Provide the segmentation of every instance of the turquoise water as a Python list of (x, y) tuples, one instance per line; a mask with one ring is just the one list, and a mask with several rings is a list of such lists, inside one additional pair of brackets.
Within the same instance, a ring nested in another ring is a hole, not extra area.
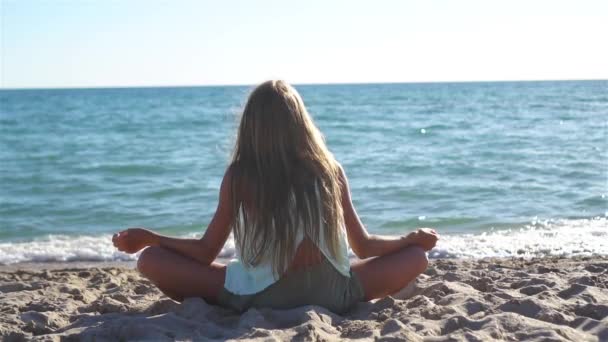
[[(438, 83), (420, 84), (296, 85), (314, 119), (326, 137), (328, 145), (345, 168), (350, 180), (354, 203), (369, 231), (388, 235), (404, 233), (418, 226), (437, 226), (445, 237), (433, 256), (534, 255), (592, 253), (608, 254), (606, 221), (608, 209), (608, 81), (575, 81), (561, 82)], [(238, 122), (238, 114), (251, 87), (195, 87), (187, 88), (145, 88), (42, 90), (0, 90), (0, 262), (39, 260), (119, 259), (128, 257), (113, 251), (107, 240), (110, 234), (125, 227), (143, 226), (177, 236), (201, 235), (215, 210), (220, 180), (227, 165)], [(222, 255), (230, 256), (234, 249), (231, 240)]]

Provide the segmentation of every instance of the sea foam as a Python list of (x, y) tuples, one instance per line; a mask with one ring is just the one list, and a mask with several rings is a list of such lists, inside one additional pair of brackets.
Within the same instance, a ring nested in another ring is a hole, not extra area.
[[(442, 234), (437, 246), (428, 254), (432, 258), (473, 258), (496, 257), (528, 257), (608, 255), (608, 222), (606, 216), (590, 219), (568, 219), (536, 221), (519, 228), (495, 230), (476, 234)], [(138, 254), (128, 254), (117, 251), (112, 244), (110, 235), (88, 236), (77, 236), (52, 235), (27, 242), (0, 242), (0, 263), (9, 264), (21, 262), (118, 261), (136, 260)], [(220, 258), (229, 259), (235, 256), (235, 247), (232, 234), (219, 254)], [(184, 237), (200, 238), (200, 234), (190, 234)], [(353, 252), (349, 248), (349, 255), (355, 259)]]
[(520, 257), (571, 256), (587, 256), (595, 254), (608, 255), (608, 224), (606, 216), (591, 219), (566, 219), (535, 221), (523, 227), (511, 229), (497, 230), (475, 234), (445, 235), (440, 239), (435, 249), (431, 251), (430, 256), (435, 258), (442, 257), (467, 257), (472, 258), (495, 257)]

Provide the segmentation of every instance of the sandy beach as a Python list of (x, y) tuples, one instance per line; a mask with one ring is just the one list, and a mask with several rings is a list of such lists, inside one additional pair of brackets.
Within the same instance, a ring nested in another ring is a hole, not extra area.
[(0, 338), (4, 341), (65, 341), (168, 340), (224, 340), (228, 339), (269, 340), (339, 340), (478, 341), (498, 340), (567, 341), (608, 341), (608, 257), (589, 257), (584, 258), (502, 259), (468, 260), (444, 259), (432, 260), (430, 268), (418, 280), (394, 295), (374, 302), (361, 303), (348, 314), (340, 316), (318, 306), (306, 306), (288, 310), (252, 309), (240, 315), (209, 304), (198, 298), (189, 298), (181, 304), (166, 298), (148, 281), (140, 276), (131, 263), (115, 264), (19, 264), (0, 267)]

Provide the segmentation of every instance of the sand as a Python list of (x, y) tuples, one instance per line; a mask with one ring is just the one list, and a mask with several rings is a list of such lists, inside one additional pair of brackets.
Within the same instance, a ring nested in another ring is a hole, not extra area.
[(428, 270), (418, 280), (394, 295), (377, 301), (360, 303), (350, 313), (340, 316), (318, 306), (306, 306), (287, 310), (251, 309), (242, 315), (211, 305), (198, 298), (189, 298), (181, 304), (166, 298), (148, 281), (141, 277), (131, 264), (24, 264), (0, 267), (0, 341), (38, 341), (197, 340), (249, 339), (254, 340), (329, 340), (488, 341), (492, 340), (575, 341), (608, 341), (608, 258), (604, 257), (570, 258), (461, 260), (449, 259), (432, 261)]

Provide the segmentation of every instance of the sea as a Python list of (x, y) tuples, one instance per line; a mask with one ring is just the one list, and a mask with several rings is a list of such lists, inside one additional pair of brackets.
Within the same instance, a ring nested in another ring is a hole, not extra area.
[[(435, 227), (442, 237), (429, 255), (434, 258), (532, 257), (608, 255), (608, 80), (572, 81), (295, 85), (332, 152), (346, 170), (356, 210), (370, 234), (403, 235), (419, 227)], [(240, 113), (253, 86), (205, 86), (191, 87), (0, 90), (0, 263), (63, 261), (107, 261), (132, 260), (136, 257), (113, 249), (111, 235), (127, 227), (145, 227), (169, 236), (201, 238), (216, 209), (220, 182), (228, 164), (235, 139)], [(234, 257), (234, 242), (230, 236), (219, 257)]]

